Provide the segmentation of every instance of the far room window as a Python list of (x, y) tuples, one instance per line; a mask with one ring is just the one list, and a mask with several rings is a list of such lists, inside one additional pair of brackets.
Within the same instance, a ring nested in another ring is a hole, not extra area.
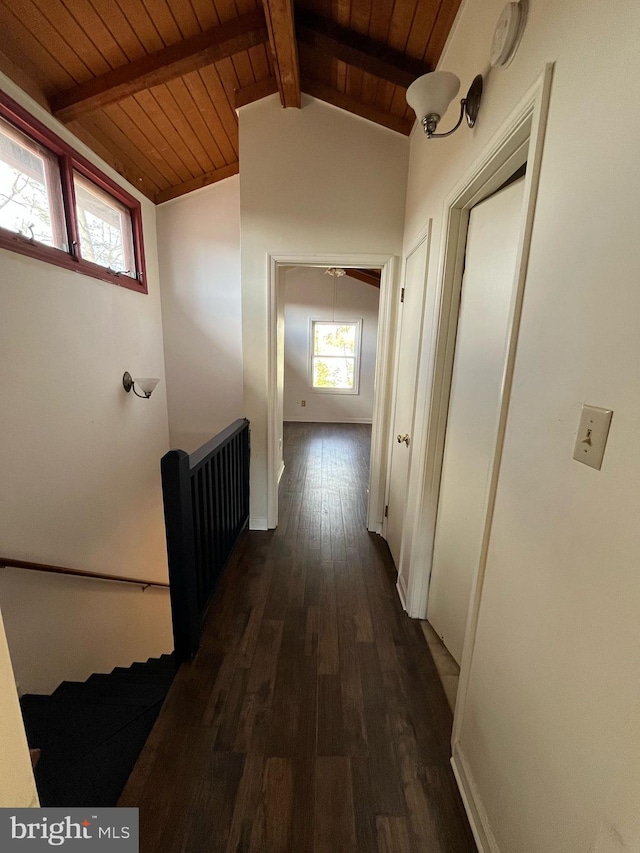
[(311, 323), (311, 387), (317, 391), (333, 393), (358, 394), (361, 328), (361, 320), (353, 321), (324, 321), (316, 320)]

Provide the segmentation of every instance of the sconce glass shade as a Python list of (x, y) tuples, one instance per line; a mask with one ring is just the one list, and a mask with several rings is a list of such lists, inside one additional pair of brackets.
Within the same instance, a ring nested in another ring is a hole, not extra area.
[(148, 398), (151, 394), (158, 384), (160, 380), (157, 378), (146, 378), (135, 378), (134, 380), (136, 387), (140, 389)]
[(436, 115), (441, 118), (460, 89), (460, 80), (454, 73), (443, 71), (438, 71), (423, 75), (415, 80), (408, 88), (406, 92), (407, 103), (412, 107), (419, 121), (430, 115)]
[[(123, 374), (122, 383), (125, 391), (128, 393), (132, 390), (135, 395), (144, 399), (148, 399), (160, 380), (157, 378), (139, 378), (133, 379), (130, 373), (127, 371)], [(143, 392), (139, 393), (138, 388)]]

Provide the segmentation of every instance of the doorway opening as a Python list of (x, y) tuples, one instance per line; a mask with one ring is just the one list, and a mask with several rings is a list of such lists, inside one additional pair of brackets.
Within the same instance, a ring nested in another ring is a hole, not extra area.
[[(366, 512), (366, 529), (376, 533), (382, 532), (386, 470), (383, 460), (388, 437), (388, 374), (390, 366), (390, 337), (395, 258), (377, 255), (277, 256), (271, 255), (269, 270), (269, 303), (270, 313), (268, 374), (269, 380), (268, 446), (268, 528), (278, 527), (278, 485), (284, 473), (284, 421), (360, 424), (370, 423), (369, 477)], [(326, 275), (327, 269), (344, 271), (344, 275)]]
[(356, 525), (365, 531), (374, 397), (377, 336), (381, 271), (377, 269), (305, 266), (284, 267), (281, 293), (284, 344), (282, 388), (282, 463), (279, 468), (279, 528), (300, 527), (309, 539), (309, 548), (319, 548), (320, 559), (346, 560), (347, 532)]

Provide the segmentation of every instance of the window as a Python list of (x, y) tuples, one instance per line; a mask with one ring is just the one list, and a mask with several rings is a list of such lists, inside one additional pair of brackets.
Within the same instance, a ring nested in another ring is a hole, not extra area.
[(347, 394), (358, 394), (361, 320), (347, 322), (311, 321), (311, 385), (313, 389), (323, 392)]
[(135, 270), (132, 221), (130, 211), (123, 205), (89, 181), (74, 171), (74, 183), (80, 252), (82, 257), (90, 261), (122, 274), (133, 275)]
[(54, 155), (6, 122), (0, 119), (0, 226), (25, 237), (64, 251), (68, 249), (64, 224), (64, 214), (61, 179), (57, 159)]
[(4, 94), (0, 93), (0, 247), (24, 254), (107, 281), (146, 293), (140, 204), (132, 197)]

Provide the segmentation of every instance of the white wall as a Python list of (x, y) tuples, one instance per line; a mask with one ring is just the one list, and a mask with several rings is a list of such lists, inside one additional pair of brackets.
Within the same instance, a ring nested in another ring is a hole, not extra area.
[[(167, 580), (167, 570), (159, 461), (169, 446), (154, 205), (142, 197), (148, 292), (147, 296), (4, 250), (0, 252), (0, 556), (154, 580)], [(0, 86), (113, 178), (123, 181), (42, 109), (33, 104), (8, 79), (0, 76)], [(122, 375), (126, 369), (134, 375), (158, 376), (163, 379), (150, 400), (141, 400), (122, 390)], [(71, 597), (58, 617), (64, 622), (74, 603)], [(5, 611), (6, 623), (19, 624), (11, 612)], [(29, 631), (29, 621), (23, 619), (19, 631)], [(59, 658), (59, 675), (64, 678), (64, 659)], [(26, 591), (30, 582), (15, 581)], [(22, 606), (28, 613), (29, 601), (25, 599)]]
[(19, 807), (37, 807), (39, 803), (20, 709), (15, 685), (13, 672), (2, 621), (2, 613), (0, 613), (0, 808)]
[(116, 666), (128, 666), (134, 661), (142, 661), (173, 650), (169, 593), (167, 589), (150, 587), (144, 590), (139, 586), (32, 572), (6, 567), (0, 570), (0, 599), (19, 693), (51, 693), (62, 680), (83, 681), (95, 672), (109, 672)]
[[(640, 118), (628, 105), (636, 102), (640, 60), (637, 48), (640, 6), (627, 0), (605, 10), (596, 0), (535, 0), (520, 50), (510, 67), (488, 74), (478, 125), (472, 133), (464, 127), (448, 140), (428, 142), (420, 131), (412, 137), (405, 243), (408, 247), (430, 216), (434, 219), (434, 247), (441, 243), (443, 202), (541, 72), (544, 61), (556, 60), (510, 411), (477, 634), (459, 746), (476, 799), (501, 853), (638, 850), (638, 818), (625, 805), (610, 802), (617, 792), (640, 789), (640, 761), (637, 754), (637, 714), (640, 703), (640, 576), (638, 572), (640, 485), (640, 375), (638, 203), (640, 180), (637, 158)], [(440, 67), (460, 75), (464, 91), (475, 73), (486, 70), (491, 34), (504, 0), (466, 0)], [(614, 408), (614, 417), (603, 468), (599, 473), (572, 460), (572, 451), (582, 402)], [(432, 324), (437, 308), (437, 255), (434, 251), (428, 296), (428, 324)]]
[(241, 216), (242, 299), (245, 412), (252, 424), (251, 522), (254, 527), (267, 525), (267, 254), (360, 253), (399, 255), (401, 250), (408, 147), (407, 138), (304, 95), (301, 110), (281, 109), (277, 95), (241, 108), (239, 112)]
[[(336, 299), (334, 307), (334, 280), (320, 267), (295, 267), (285, 272), (284, 421), (299, 421), (347, 423), (352, 422), (371, 422), (373, 412), (379, 289), (345, 275), (337, 279)], [(362, 320), (359, 394), (347, 395), (322, 393), (310, 387), (309, 370), (310, 335), (311, 320)], [(301, 406), (301, 400), (306, 400), (306, 407)]]
[(236, 176), (164, 204), (157, 208), (159, 254), (170, 437), (172, 447), (192, 452), (234, 420), (243, 416), (242, 334), (240, 280), (240, 213), (239, 180)]

